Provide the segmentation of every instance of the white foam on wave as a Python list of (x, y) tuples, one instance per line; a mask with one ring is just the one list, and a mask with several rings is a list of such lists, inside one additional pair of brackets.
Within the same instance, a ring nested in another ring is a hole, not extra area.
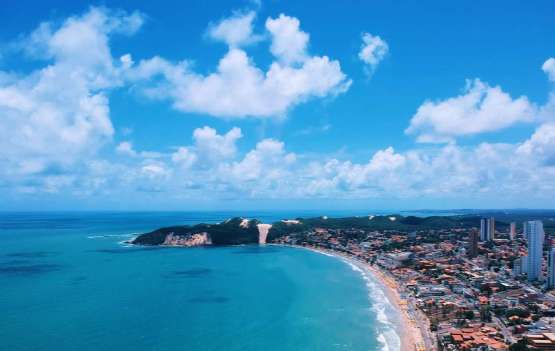
[[(397, 334), (394, 330), (391, 329), (379, 334), (377, 338), (378, 340), (382, 345), (382, 351), (387, 351), (400, 350), (400, 341), (399, 338)], [(399, 340), (397, 343), (395, 340)], [(392, 340), (395, 342), (391, 342)]]
[(355, 271), (360, 273), (365, 281), (368, 289), (369, 298), (371, 303), (371, 309), (375, 314), (378, 325), (376, 325), (376, 331), (378, 335), (378, 340), (382, 345), (382, 351), (397, 351), (401, 349), (401, 341), (395, 325), (388, 316), (400, 318), (399, 313), (395, 307), (388, 298), (381, 285), (371, 273), (361, 268), (352, 262), (344, 259), (343, 261), (347, 263)]
[(362, 273), (363, 277), (365, 277), (364, 271), (359, 267), (353, 263), (347, 260), (344, 260), (344, 262), (348, 264), (351, 268), (354, 271)]
[(140, 233), (129, 233), (127, 234), (115, 234), (97, 235), (91, 235), (86, 237), (89, 239), (93, 239), (112, 238), (119, 238), (119, 237), (123, 238), (127, 238), (135, 236), (139, 234)]
[[(337, 256), (328, 253), (323, 251), (309, 248), (305, 248), (313, 252), (324, 255), (330, 257), (336, 258)], [(305, 249), (304, 247), (301, 248)]]

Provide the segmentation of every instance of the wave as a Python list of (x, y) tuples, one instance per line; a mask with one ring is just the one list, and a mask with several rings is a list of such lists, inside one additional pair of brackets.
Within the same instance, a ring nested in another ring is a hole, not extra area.
[(399, 313), (394, 304), (388, 298), (380, 282), (376, 280), (372, 273), (365, 270), (349, 260), (343, 258), (343, 261), (349, 265), (353, 271), (360, 273), (363, 279), (365, 280), (371, 305), (371, 309), (375, 314), (378, 325), (375, 327), (378, 334), (377, 340), (382, 344), (382, 351), (389, 351), (400, 350), (401, 346), (401, 340), (398, 333), (397, 324), (398, 320), (393, 321), (387, 316), (393, 316), (396, 318), (400, 318)]
[(113, 234), (97, 235), (93, 235), (87, 236), (87, 239), (93, 239), (112, 238), (127, 238), (135, 236), (139, 234), (140, 233), (130, 233), (126, 234)]

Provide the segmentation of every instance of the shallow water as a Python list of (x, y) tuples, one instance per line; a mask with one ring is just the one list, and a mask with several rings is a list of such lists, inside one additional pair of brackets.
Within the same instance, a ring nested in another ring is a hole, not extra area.
[[(0, 338), (3, 350), (134, 350), (383, 350), (380, 340), (393, 330), (382, 314), (384, 306), (378, 291), (358, 272), (341, 260), (305, 250), (274, 246), (252, 246), (196, 249), (128, 247), (119, 243), (137, 233), (166, 225), (217, 222), (234, 215), (229, 213), (96, 213), (0, 214)], [(283, 213), (266, 214), (264, 220), (268, 222), (285, 217)]]

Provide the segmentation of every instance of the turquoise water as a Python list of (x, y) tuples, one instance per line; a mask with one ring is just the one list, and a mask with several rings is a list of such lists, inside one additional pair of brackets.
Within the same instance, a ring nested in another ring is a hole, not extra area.
[[(127, 247), (119, 243), (134, 234), (166, 225), (220, 221), (234, 214), (226, 213), (105, 213), (0, 214), (0, 349), (9, 351), (46, 350), (119, 350), (381, 350), (384, 345), (377, 340), (386, 326), (378, 320), (376, 306), (361, 274), (338, 259), (300, 249), (272, 246), (254, 246), (192, 249)], [(268, 222), (288, 216), (283, 213), (261, 213), (252, 215)]]

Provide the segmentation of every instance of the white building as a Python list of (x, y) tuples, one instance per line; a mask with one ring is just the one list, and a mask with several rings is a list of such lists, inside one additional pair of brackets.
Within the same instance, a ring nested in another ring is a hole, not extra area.
[(511, 241), (515, 240), (516, 236), (516, 222), (511, 222), (510, 225), (509, 237)]
[(487, 241), (491, 241), (494, 239), (495, 229), (495, 221), (494, 217), (490, 217), (492, 218), (482, 218), (480, 221), (480, 241), (484, 242)]
[(528, 281), (534, 281), (542, 279), (543, 240), (544, 242), (544, 237), (543, 222), (535, 220), (537, 221), (529, 221), (525, 223), (525, 230), (528, 243), (527, 269)]

